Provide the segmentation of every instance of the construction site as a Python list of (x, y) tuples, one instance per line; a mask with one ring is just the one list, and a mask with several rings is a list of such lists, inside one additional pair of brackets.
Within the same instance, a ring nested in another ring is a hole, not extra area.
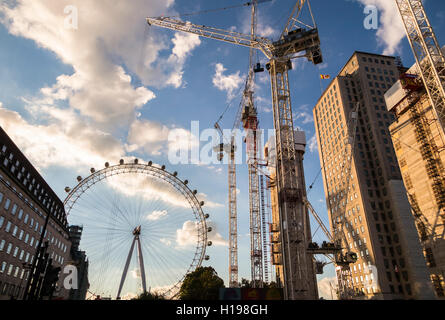
[[(444, 297), (444, 259), (443, 255), (445, 179), (443, 165), (445, 106), (445, 62), (444, 57), (420, 0), (395, 0), (417, 62), (415, 69), (406, 69), (396, 58), (357, 52), (323, 94), (314, 110), (321, 165), (330, 220), (329, 229), (308, 201), (303, 165), (306, 143), (305, 132), (295, 129), (292, 107), (292, 99), (288, 73), (293, 67), (292, 61), (300, 57), (316, 65), (323, 63), (322, 49), (314, 16), (309, 1), (300, 0), (296, 3), (279, 39), (274, 41), (258, 36), (257, 6), (266, 1), (252, 1), (243, 5), (251, 7), (251, 34), (246, 34), (199, 25), (169, 17), (147, 18), (148, 25), (179, 31), (250, 48), (248, 77), (233, 129), (244, 128), (247, 132), (245, 141), (249, 174), (249, 184), (251, 281), (253, 288), (260, 288), (272, 280), (283, 288), (285, 300), (318, 300), (316, 274), (322, 274), (326, 263), (317, 260), (317, 256), (326, 256), (336, 268), (338, 282), (337, 293), (339, 299), (427, 299)], [(228, 158), (229, 248), (229, 283), (232, 288), (239, 286), (238, 272), (236, 167), (234, 159), (237, 148), (234, 135), (225, 137), (218, 121), (215, 125), (226, 143), (214, 147), (220, 159)], [(270, 73), (275, 135), (268, 143), (261, 159), (258, 144), (259, 130), (258, 111), (255, 105), (255, 75), (266, 70)], [(387, 99), (388, 107), (375, 112), (374, 105), (384, 92), (374, 93), (371, 72), (378, 72), (387, 90), (397, 82), (397, 89), (409, 93), (397, 100), (391, 95)], [(312, 241), (310, 217), (316, 221), (329, 240), (319, 244)], [(255, 51), (260, 51), (269, 61), (265, 66), (255, 61)], [(395, 121), (390, 128), (376, 124), (383, 113), (385, 119)], [(418, 145), (421, 157), (409, 156), (409, 162), (403, 158)], [(395, 153), (388, 140), (389, 130), (395, 146)], [(431, 197), (427, 197), (424, 188), (431, 189)], [(327, 132), (330, 121), (335, 130)], [(270, 279), (272, 267), (276, 279)], [(395, 166), (396, 157), (402, 172)], [(412, 183), (411, 178), (426, 184)], [(410, 147), (406, 150), (399, 140)]]
[[(3, 98), (16, 89), (0, 85), (0, 292), (0, 300), (223, 300), (445, 300), (445, 48), (440, 45), (422, 0), (388, 0), (394, 7), (369, 6), (366, 0), (357, 0), (360, 15), (335, 20), (338, 26), (323, 30), (317, 16), (330, 17), (335, 2), (312, 5), (310, 0), (292, 0), (289, 8), (274, 0), (206, 1), (196, 4), (138, 0), (139, 10), (117, 1), (105, 15), (93, 0), (83, 11), (72, 5), (63, 10), (73, 14), (63, 30), (51, 31), (45, 24), (64, 21), (50, 16), (49, 4), (31, 5), (24, 0), (17, 0), (19, 4), (0, 5), (0, 24), (9, 38), (20, 36), (34, 41), (32, 50), (42, 50), (42, 68), (63, 72), (48, 86), (51, 75), (42, 76), (44, 87), (24, 90), (26, 94)], [(200, 151), (200, 123), (209, 121), (215, 138)], [(383, 10), (382, 29), (369, 30), (366, 26), (375, 9)], [(345, 32), (367, 49), (371, 38), (386, 50), (381, 54), (361, 50)], [(247, 69), (234, 73), (215, 60)], [(177, 314), (190, 315), (196, 310), (183, 304)], [(134, 18), (137, 13), (148, 8), (153, 17)], [(204, 164), (199, 157), (206, 152), (216, 159)], [(40, 72), (32, 69), (22, 76), (24, 82)], [(52, 178), (57, 190), (53, 191), (42, 175)], [(382, 38), (389, 25), (396, 35)], [(279, 32), (272, 28), (271, 17), (278, 20)], [(21, 105), (9, 111), (4, 102)], [(171, 155), (189, 161), (173, 163)], [(320, 73), (335, 68), (336, 75)], [(134, 45), (142, 46), (137, 59)], [(363, 27), (363, 6), (368, 16)], [(342, 9), (353, 8), (347, 0)], [(10, 54), (20, 56), (21, 48)], [(195, 150), (198, 160), (192, 164)]]

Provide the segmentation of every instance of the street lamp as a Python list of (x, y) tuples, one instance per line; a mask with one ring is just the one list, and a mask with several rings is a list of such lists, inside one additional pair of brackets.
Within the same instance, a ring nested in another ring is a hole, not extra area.
[[(27, 283), (24, 291), (23, 300), (33, 300), (36, 298), (34, 292), (36, 288), (37, 282), (40, 275), (36, 272), (37, 260), (41, 261), (43, 258), (42, 245), (51, 213), (46, 211), (46, 216), (45, 221), (37, 248), (34, 255), (30, 271), (28, 275)], [(42, 203), (49, 199), (49, 195), (44, 195)]]

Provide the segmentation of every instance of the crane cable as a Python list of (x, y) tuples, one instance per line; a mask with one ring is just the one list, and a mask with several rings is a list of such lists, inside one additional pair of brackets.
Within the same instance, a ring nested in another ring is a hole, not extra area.
[[(240, 5), (236, 5), (220, 8), (214, 9), (210, 9), (189, 13), (181, 13), (177, 15), (173, 16), (164, 17), (162, 16), (164, 18), (177, 18), (189, 16), (193, 16), (202, 14), (206, 14), (215, 12), (226, 11), (232, 9), (243, 7), (248, 7), (253, 5), (255, 1), (251, 1)], [(266, 2), (270, 2), (273, 0), (258, 0), (257, 3), (258, 4)], [(158, 18), (156, 17), (151, 17), (154, 18)]]

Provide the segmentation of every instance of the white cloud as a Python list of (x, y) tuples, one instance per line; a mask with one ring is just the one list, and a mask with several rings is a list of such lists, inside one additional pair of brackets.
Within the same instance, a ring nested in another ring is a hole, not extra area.
[(154, 211), (148, 215), (147, 215), (146, 219), (150, 221), (155, 221), (159, 220), (164, 217), (168, 215), (168, 214), (167, 210), (158, 210)]
[(317, 137), (315, 134), (308, 142), (308, 147), (310, 152), (314, 152), (317, 151), (318, 147)]
[(377, 34), (379, 44), (384, 47), (383, 55), (393, 55), (400, 51), (400, 43), (406, 35), (405, 29), (403, 25), (403, 22), (398, 11), (397, 6), (395, 1), (381, 0), (357, 0), (364, 5), (373, 5), (377, 7), (379, 11), (379, 27)]
[(6, 109), (0, 103), (0, 124), (8, 134), (23, 151), (33, 164), (41, 168), (46, 168), (52, 166), (60, 166), (72, 168), (100, 166), (111, 159), (119, 159), (124, 153), (123, 147), (121, 146), (120, 142), (107, 133), (95, 128), (80, 118), (71, 110), (63, 110), (44, 106), (40, 108), (40, 115), (47, 120), (47, 124), (34, 124), (26, 120), (17, 112)]
[[(326, 300), (332, 300), (332, 299), (336, 300), (336, 292), (335, 292), (337, 285), (337, 281), (336, 277), (331, 277), (333, 278), (324, 278), (319, 281), (318, 280), (318, 284), (319, 296), (325, 299)], [(332, 292), (331, 289), (331, 285), (332, 287)]]
[(190, 207), (189, 203), (182, 194), (177, 191), (174, 187), (169, 184), (158, 179), (147, 179), (147, 176), (139, 174), (134, 176), (130, 179), (124, 175), (118, 175), (110, 177), (106, 180), (108, 185), (123, 195), (130, 197), (142, 197), (147, 200), (157, 201), (158, 200), (177, 207), (189, 208)]
[(131, 124), (127, 141), (128, 141), (127, 150), (131, 152), (138, 150), (144, 150), (147, 154), (156, 155), (166, 154), (170, 152), (175, 153), (180, 150), (184, 150), (188, 151), (193, 149), (199, 147), (198, 138), (193, 135), (190, 131), (180, 128), (171, 128), (153, 121), (147, 120), (136, 120)]
[(163, 238), (162, 239), (161, 237), (160, 242), (167, 246), (171, 246), (172, 242), (170, 240)]
[[(198, 238), (198, 223), (193, 221), (186, 221), (183, 225), (182, 229), (178, 229), (176, 232), (176, 242), (179, 247), (183, 247), (191, 245), (196, 245)], [(227, 246), (228, 242), (217, 232), (217, 228), (215, 224), (211, 222), (208, 222), (207, 225), (213, 228), (212, 232), (208, 233), (208, 241), (211, 241), (214, 246)]]
[(301, 124), (306, 124), (314, 122), (314, 120), (313, 115), (308, 112), (304, 111), (300, 111), (302, 112), (297, 112), (294, 116), (294, 120), (303, 123)]
[[(4, 24), (11, 34), (33, 40), (38, 46), (51, 51), (65, 64), (72, 66), (73, 74), (59, 76), (55, 84), (42, 89), (43, 100), (49, 105), (61, 100), (68, 100), (70, 107), (104, 126), (114, 129), (117, 125), (125, 126), (133, 120), (139, 109), (156, 97), (152, 91), (143, 86), (135, 87), (129, 72), (138, 75), (144, 84), (157, 87), (170, 86), (178, 87), (182, 85), (183, 68), (187, 58), (196, 47), (200, 45), (198, 36), (176, 33), (170, 43), (166, 38), (165, 33), (158, 28), (150, 27), (145, 23), (145, 17), (171, 13), (174, 0), (158, 1), (133, 0), (130, 5), (125, 1), (101, 0), (73, 0), (68, 3), (78, 9), (79, 25), (77, 31), (63, 27), (67, 16), (63, 13), (67, 2), (57, 0), (37, 1), (29, 0), (5, 1), (0, 6), (0, 23)], [(128, 71), (121, 66), (125, 65)]]
[(133, 279), (140, 279), (141, 277), (141, 273), (139, 269), (140, 268), (136, 268), (130, 271), (130, 272)]
[(222, 91), (226, 91), (227, 93), (228, 100), (232, 100), (236, 95), (236, 90), (238, 90), (244, 82), (244, 79), (240, 75), (240, 71), (233, 74), (227, 75), (223, 74), (228, 70), (220, 63), (217, 63), (215, 67), (215, 74), (212, 81), (215, 87)]

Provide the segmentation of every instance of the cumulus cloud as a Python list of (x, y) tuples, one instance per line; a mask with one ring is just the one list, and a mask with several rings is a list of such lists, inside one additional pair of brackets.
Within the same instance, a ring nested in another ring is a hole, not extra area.
[(169, 240), (165, 238), (161, 238), (160, 241), (162, 243), (167, 246), (171, 246), (172, 243), (171, 240)]
[(319, 297), (326, 299), (324, 300), (332, 300), (332, 299), (336, 300), (336, 292), (335, 292), (337, 285), (337, 281), (336, 277), (331, 277), (333, 278), (324, 278), (319, 281), (318, 282)]
[[(198, 238), (198, 223), (193, 221), (186, 221), (181, 229), (176, 230), (176, 242), (179, 247), (183, 247), (191, 245), (196, 245)], [(213, 228), (212, 232), (208, 233), (208, 240), (212, 241), (213, 245), (218, 246), (227, 246), (228, 242), (225, 240), (223, 238), (217, 231), (216, 225), (211, 222), (207, 225)]]
[(72, 168), (77, 168), (81, 166), (101, 166), (112, 158), (119, 159), (124, 153), (123, 148), (119, 141), (109, 134), (98, 129), (81, 120), (73, 111), (47, 107), (40, 108), (40, 114), (49, 119), (47, 124), (34, 124), (26, 120), (18, 113), (3, 107), (0, 102), (0, 124), (31, 161), (41, 168), (47, 168), (51, 166), (60, 166)]
[(227, 70), (221, 63), (217, 63), (215, 67), (215, 74), (213, 78), (213, 85), (217, 88), (222, 91), (226, 91), (228, 100), (232, 100), (236, 96), (236, 92), (241, 86), (244, 82), (244, 79), (240, 75), (240, 71), (237, 71), (236, 73), (228, 75), (224, 75)]
[(314, 122), (314, 119), (311, 113), (304, 111), (300, 111), (302, 112), (297, 112), (294, 116), (294, 120), (303, 123), (301, 124), (306, 124)]
[(155, 221), (159, 220), (168, 215), (168, 214), (167, 210), (156, 210), (147, 215), (146, 219), (150, 221)]
[(160, 124), (156, 122), (143, 119), (145, 120), (135, 120), (130, 127), (127, 141), (129, 145), (127, 147), (128, 151), (142, 150), (151, 155), (160, 155), (169, 153), (173, 154), (181, 150), (190, 150), (199, 147), (199, 138), (194, 136), (190, 131), (180, 128), (170, 128), (165, 125)]
[(357, 0), (364, 5), (372, 5), (377, 7), (379, 11), (379, 28), (377, 32), (377, 36), (379, 44), (384, 47), (383, 55), (393, 55), (400, 51), (400, 43), (406, 35), (406, 33), (395, 1), (381, 0)]
[(310, 152), (316, 152), (318, 148), (317, 136), (315, 134), (308, 142), (308, 147)]
[[(144, 85), (158, 87), (169, 86), (178, 87), (182, 85), (183, 69), (187, 58), (196, 47), (200, 45), (198, 36), (176, 33), (169, 43), (163, 31), (152, 28), (149, 32), (145, 20), (146, 16), (157, 16), (167, 13), (172, 13), (171, 7), (175, 0), (157, 1), (134, 0), (130, 5), (125, 1), (101, 0), (74, 0), (70, 1), (50, 0), (44, 1), (19, 0), (11, 2), (5, 2), (0, 5), (0, 23), (4, 24), (11, 34), (35, 41), (40, 47), (52, 51), (64, 63), (73, 67), (72, 75), (60, 75), (53, 85), (42, 89), (43, 99), (48, 103), (53, 103), (59, 100), (68, 100), (70, 107), (99, 123), (113, 128), (117, 125), (128, 125), (132, 120), (136, 112), (155, 97), (155, 93), (143, 86), (135, 87), (130, 72), (138, 76)], [(65, 27), (66, 16), (64, 10), (67, 5), (77, 8), (79, 21), (78, 29), (74, 30)]]
[(130, 271), (130, 272), (133, 279), (140, 279), (141, 277), (141, 273), (139, 269), (140, 268), (136, 268)]

